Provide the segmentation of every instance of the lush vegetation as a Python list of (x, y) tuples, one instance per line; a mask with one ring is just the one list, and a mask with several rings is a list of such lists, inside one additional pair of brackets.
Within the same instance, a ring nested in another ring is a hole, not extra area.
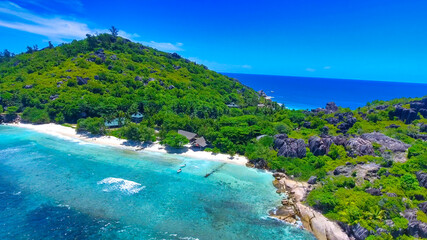
[[(398, 99), (387, 102), (376, 101), (353, 111), (341, 108), (333, 114), (327, 111), (313, 112), (285, 109), (235, 80), (209, 70), (205, 67), (182, 58), (177, 54), (165, 53), (127, 40), (117, 36), (117, 29), (112, 29), (113, 34), (87, 35), (86, 39), (55, 47), (51, 45), (41, 50), (30, 48), (27, 53), (15, 55), (6, 50), (0, 55), (0, 113), (10, 118), (18, 114), (25, 122), (40, 123), (54, 122), (62, 124), (77, 124), (77, 131), (95, 134), (106, 134), (141, 142), (159, 140), (170, 147), (181, 147), (189, 142), (176, 131), (180, 129), (190, 131), (206, 138), (210, 145), (208, 151), (246, 155), (253, 163), (264, 162), (263, 167), (284, 172), (297, 179), (306, 180), (315, 175), (320, 183), (308, 196), (307, 203), (323, 211), (328, 217), (351, 225), (358, 224), (372, 231), (379, 227), (391, 231), (407, 228), (408, 221), (400, 215), (405, 209), (416, 208), (419, 203), (427, 199), (426, 189), (420, 186), (414, 172), (425, 170), (427, 165), (427, 146), (425, 141), (417, 140), (414, 136), (421, 134), (420, 126), (427, 123), (422, 116), (408, 124), (392, 116), (393, 106), (398, 103), (407, 109), (410, 101), (420, 99)], [(344, 146), (331, 144), (328, 154), (317, 156), (308, 149), (304, 158), (279, 157), (274, 146), (274, 135), (287, 134), (289, 138), (307, 140), (313, 136), (355, 136), (376, 131), (411, 145), (406, 156), (407, 162), (392, 162), (378, 144), (373, 144), (375, 155), (353, 156)], [(358, 177), (356, 172), (350, 176), (334, 176), (330, 173), (337, 167), (350, 164), (355, 165), (362, 162), (382, 164), (377, 178), (370, 181)], [(329, 120), (338, 114), (351, 114), (357, 121), (346, 130), (342, 121), (334, 124)], [(108, 129), (104, 123), (116, 118), (124, 119), (120, 128)], [(371, 188), (381, 189), (382, 193), (394, 193), (392, 197), (387, 195), (375, 196), (365, 192)], [(139, 112), (145, 115), (141, 123), (132, 123), (131, 115)], [(418, 215), (419, 221), (426, 221), (427, 217), (422, 211)], [(384, 224), (387, 219), (393, 221), (394, 228)], [(388, 106), (383, 108), (376, 108), (382, 105)], [(384, 240), (390, 235), (384, 234)]]

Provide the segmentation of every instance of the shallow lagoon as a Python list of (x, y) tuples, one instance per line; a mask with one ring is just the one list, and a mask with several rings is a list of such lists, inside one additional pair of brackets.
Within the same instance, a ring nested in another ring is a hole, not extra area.
[[(309, 233), (268, 217), (268, 211), (281, 203), (280, 199), (271, 183), (273, 179), (271, 174), (237, 165), (226, 164), (208, 178), (203, 176), (223, 163), (193, 159), (157, 153), (142, 153), (63, 139), (11, 126), (0, 126), (0, 239), (7, 239), (154, 239), (314, 239)], [(176, 171), (183, 162), (187, 165), (179, 175)]]

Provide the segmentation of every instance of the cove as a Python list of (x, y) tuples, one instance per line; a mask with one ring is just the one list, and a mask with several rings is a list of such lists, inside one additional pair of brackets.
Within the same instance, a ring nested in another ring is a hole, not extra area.
[[(271, 174), (258, 170), (230, 164), (226, 164), (208, 178), (204, 177), (206, 173), (218, 167), (222, 163), (156, 153), (136, 152), (77, 141), (72, 141), (12, 126), (0, 126), (0, 239), (7, 239), (203, 239), (315, 239), (310, 233), (268, 217), (268, 211), (280, 204), (280, 197), (271, 183), (273, 179)], [(183, 162), (187, 165), (179, 175), (176, 171)]]

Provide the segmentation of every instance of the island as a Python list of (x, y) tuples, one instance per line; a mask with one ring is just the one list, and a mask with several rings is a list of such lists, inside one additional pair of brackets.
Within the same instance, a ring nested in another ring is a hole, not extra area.
[(15, 55), (6, 50), (0, 56), (0, 122), (32, 124), (34, 129), (48, 123), (52, 130), (59, 127), (68, 129), (70, 138), (77, 135), (90, 139), (119, 139), (121, 145), (130, 145), (142, 151), (156, 144), (155, 149), (181, 153), (190, 151), (214, 160), (218, 157), (227, 162), (246, 163), (250, 167), (268, 170), (274, 175), (278, 194), (283, 195), (282, 205), (271, 211), (271, 216), (298, 226), (299, 222), (319, 239), (402, 239), (427, 238), (427, 97), (404, 98), (387, 101), (378, 100), (353, 110), (340, 107), (331, 101), (323, 108), (308, 110), (291, 110), (273, 101), (262, 91), (256, 91), (231, 78), (225, 76), (173, 53), (162, 52), (118, 36), (116, 31), (110, 34), (88, 35), (86, 39), (56, 46), (50, 45), (40, 50), (29, 47), (27, 52)]

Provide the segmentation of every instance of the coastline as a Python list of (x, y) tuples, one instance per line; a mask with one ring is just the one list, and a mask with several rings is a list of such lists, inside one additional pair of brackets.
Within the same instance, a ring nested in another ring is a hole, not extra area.
[[(296, 227), (300, 227), (312, 233), (318, 239), (349, 239), (342, 229), (334, 222), (329, 220), (319, 212), (303, 204), (303, 202), (311, 186), (305, 182), (299, 182), (289, 179), (284, 173), (275, 173), (268, 171), (272, 174), (275, 180), (271, 183), (278, 189), (275, 193), (285, 193), (288, 197), (282, 200), (282, 205), (270, 213), (270, 216), (286, 222)], [(183, 149), (167, 149), (167, 147), (157, 142), (150, 144), (141, 144), (129, 143), (126, 139), (121, 139), (111, 136), (99, 136), (80, 134), (76, 133), (74, 128), (62, 126), (54, 123), (37, 125), (21, 123), (5, 124), (5, 125), (23, 128), (42, 133), (71, 140), (76, 140), (101, 145), (119, 148), (132, 151), (142, 152), (144, 151), (183, 156), (195, 159), (220, 162), (244, 166), (248, 166), (249, 160), (243, 156), (236, 156), (232, 157), (227, 154), (213, 154), (209, 152), (199, 151), (195, 151), (189, 148)], [(296, 221), (300, 221), (302, 225), (298, 225)]]
[(76, 133), (75, 128), (67, 127), (53, 123), (36, 125), (21, 123), (5, 124), (5, 125), (18, 127), (32, 130), (38, 132), (63, 138), (67, 138), (73, 140), (78, 140), (90, 143), (119, 148), (140, 152), (146, 151), (166, 154), (177, 155), (202, 160), (221, 162), (232, 164), (245, 166), (249, 161), (246, 157), (238, 155), (233, 157), (227, 154), (214, 154), (210, 152), (200, 151), (194, 151), (193, 149), (186, 147), (183, 149), (175, 149), (169, 148), (157, 142), (149, 144), (134, 143), (130, 142), (125, 139), (120, 139), (113, 136), (99, 136), (80, 134)]
[(337, 223), (328, 219), (320, 212), (304, 204), (306, 198), (309, 191), (313, 189), (312, 185), (305, 182), (299, 182), (291, 179), (284, 173), (277, 172), (273, 174), (274, 179), (273, 184), (277, 189), (277, 193), (285, 193), (287, 197), (282, 200), (282, 205), (278, 207), (275, 211), (271, 212), (270, 216), (297, 226), (299, 221), (301, 222), (303, 228), (313, 234), (318, 240), (350, 240), (350, 238)]

